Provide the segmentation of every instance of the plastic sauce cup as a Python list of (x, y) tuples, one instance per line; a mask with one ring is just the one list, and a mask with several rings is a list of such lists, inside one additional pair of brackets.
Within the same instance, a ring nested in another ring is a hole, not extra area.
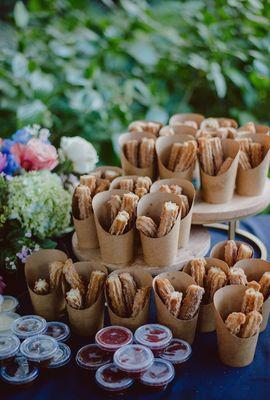
[(95, 378), (97, 383), (103, 390), (116, 393), (117, 394), (124, 394), (127, 390), (129, 388), (134, 384), (134, 380), (128, 376), (122, 371), (117, 368), (112, 362), (99, 368), (96, 372)]
[(127, 328), (120, 326), (108, 326), (98, 331), (95, 337), (96, 342), (99, 347), (106, 351), (114, 352), (120, 348), (124, 346), (132, 343), (133, 339), (133, 335), (131, 331)]
[(155, 355), (159, 354), (168, 346), (172, 339), (172, 333), (170, 329), (162, 325), (158, 324), (148, 324), (142, 326), (135, 331), (135, 338), (136, 342), (142, 345), (149, 347), (153, 351)]
[(30, 337), (24, 340), (20, 347), (20, 351), (22, 355), (26, 357), (28, 360), (37, 364), (41, 367), (46, 368), (50, 363), (53, 359), (58, 350), (59, 346), (58, 342), (53, 338), (49, 336), (45, 335), (37, 335), (33, 337)]
[(110, 363), (112, 360), (112, 354), (113, 353), (102, 350), (97, 344), (90, 344), (81, 348), (77, 353), (76, 358), (77, 365), (87, 370), (91, 370), (94, 371), (103, 366)]
[(20, 341), (15, 335), (9, 334), (0, 334), (0, 365), (6, 365), (13, 360), (19, 349), (20, 345)]
[(22, 340), (26, 339), (26, 338), (41, 334), (45, 332), (47, 324), (45, 319), (39, 316), (33, 315), (27, 315), (29, 316), (24, 316), (20, 317), (13, 322), (11, 328), (12, 332)]
[(171, 342), (160, 355), (160, 358), (165, 359), (163, 360), (170, 361), (175, 367), (179, 367), (184, 363), (190, 358), (192, 353), (192, 349), (190, 345), (186, 341), (179, 339), (173, 339)]
[(56, 321), (50, 321), (52, 322), (47, 322), (47, 326), (45, 331), (44, 334), (45, 334), (52, 337), (58, 341), (60, 342), (64, 342), (67, 341), (70, 336), (70, 328), (64, 323)]
[(124, 372), (132, 378), (137, 379), (141, 377), (152, 365), (154, 361), (154, 357), (152, 351), (148, 348), (144, 346), (137, 344), (133, 344), (122, 347), (115, 352), (114, 357), (114, 362), (117, 368)]
[(149, 387), (152, 391), (162, 391), (166, 390), (168, 384), (173, 380), (175, 375), (175, 371), (173, 365), (169, 362), (159, 358), (156, 358), (152, 366), (144, 373), (140, 379), (140, 383), (144, 385)]
[(10, 334), (13, 322), (19, 318), (20, 316), (19, 314), (11, 312), (1, 312), (0, 315), (0, 333), (3, 334)]
[(3, 381), (9, 384), (18, 386), (27, 386), (31, 385), (34, 380), (39, 376), (39, 372), (38, 368), (33, 365), (28, 363), (27, 359), (23, 355), (18, 355), (6, 366), (1, 368), (0, 375)]
[(71, 349), (67, 345), (63, 343), (59, 343), (59, 347), (54, 356), (53, 357), (52, 361), (49, 363), (48, 368), (54, 369), (55, 368), (59, 368), (67, 365), (69, 362), (71, 358)]
[(15, 312), (19, 304), (18, 300), (15, 297), (6, 295), (1, 295), (0, 298), (0, 312)]

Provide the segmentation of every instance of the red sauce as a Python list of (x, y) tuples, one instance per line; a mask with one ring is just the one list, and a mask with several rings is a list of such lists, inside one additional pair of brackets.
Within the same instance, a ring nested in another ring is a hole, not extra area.
[(101, 376), (104, 381), (104, 382), (111, 383), (119, 383), (120, 385), (126, 381), (127, 379), (127, 378), (126, 374), (115, 367), (108, 366), (103, 372)]
[(147, 340), (150, 342), (154, 342), (156, 343), (163, 340), (167, 338), (167, 332), (163, 330), (159, 329), (149, 329), (149, 330), (145, 332), (145, 340)]
[(128, 341), (129, 341), (130, 337), (129, 333), (126, 331), (116, 327), (109, 328), (111, 329), (106, 330), (99, 335), (99, 341), (103, 342), (104, 344), (115, 345), (120, 345)]
[(160, 357), (173, 363), (181, 363), (187, 361), (187, 360), (191, 355), (191, 350), (190, 346), (186, 343), (176, 339), (173, 339), (171, 343), (167, 346)]
[(97, 367), (104, 364), (105, 363), (109, 362), (111, 359), (111, 354), (101, 349), (96, 345), (92, 345), (90, 346), (86, 346), (79, 351), (78, 357), (78, 361), (85, 365), (87, 368), (87, 366), (92, 367)]

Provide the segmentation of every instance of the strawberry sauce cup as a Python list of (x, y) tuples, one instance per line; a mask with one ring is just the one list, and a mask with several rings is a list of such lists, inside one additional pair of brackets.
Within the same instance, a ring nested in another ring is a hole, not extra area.
[(20, 345), (20, 341), (15, 335), (9, 334), (1, 334), (0, 337), (0, 365), (6, 365), (13, 360), (19, 349)]
[(113, 352), (124, 346), (132, 343), (133, 339), (133, 335), (131, 331), (127, 328), (120, 326), (109, 326), (104, 328), (97, 332), (95, 339), (97, 345), (102, 349), (106, 351)]
[(6, 366), (1, 368), (0, 375), (1, 379), (8, 384), (13, 385), (19, 387), (24, 387), (29, 386), (37, 379), (39, 375), (39, 369), (32, 364), (28, 363), (27, 359), (23, 355), (18, 355)]
[(29, 315), (21, 317), (18, 318), (13, 322), (11, 327), (12, 333), (16, 335), (19, 339), (23, 340), (30, 337), (41, 334), (45, 332), (47, 323), (45, 319), (41, 317), (34, 315)]
[(162, 391), (166, 390), (168, 384), (173, 380), (175, 375), (175, 371), (173, 365), (169, 362), (159, 358), (156, 358), (153, 363), (152, 367), (145, 372), (140, 379), (140, 383), (148, 387), (152, 391)]
[(192, 349), (190, 345), (186, 341), (179, 339), (174, 338), (171, 342), (160, 355), (160, 359), (161, 358), (172, 363), (175, 367), (179, 368), (182, 365), (191, 357), (192, 353)]
[(43, 333), (55, 339), (60, 342), (64, 342), (68, 340), (70, 336), (70, 330), (68, 326), (64, 323), (56, 321), (47, 322), (47, 324), (46, 331)]
[(58, 342), (53, 338), (49, 336), (45, 335), (37, 335), (24, 340), (20, 347), (20, 351), (22, 355), (26, 357), (28, 361), (30, 361), (42, 368), (47, 368), (52, 361), (54, 357), (58, 350), (59, 346)]
[(117, 368), (113, 363), (109, 364), (99, 368), (96, 372), (95, 378), (97, 383), (99, 387), (106, 391), (115, 393), (116, 394), (126, 394), (127, 390), (134, 384), (134, 380), (128, 376), (122, 371)]
[(135, 379), (139, 379), (152, 365), (154, 361), (154, 357), (152, 351), (148, 348), (144, 346), (137, 344), (132, 344), (123, 347), (116, 351), (114, 355), (114, 363), (117, 368), (126, 373), (130, 377)]
[(158, 324), (148, 324), (144, 325), (137, 329), (134, 336), (137, 343), (146, 346), (152, 350), (155, 355), (160, 354), (170, 343), (172, 339), (172, 333), (170, 329), (162, 325)]
[(103, 366), (110, 363), (112, 360), (112, 354), (113, 353), (102, 350), (97, 344), (90, 344), (81, 348), (77, 353), (76, 358), (76, 362), (81, 368), (94, 371)]

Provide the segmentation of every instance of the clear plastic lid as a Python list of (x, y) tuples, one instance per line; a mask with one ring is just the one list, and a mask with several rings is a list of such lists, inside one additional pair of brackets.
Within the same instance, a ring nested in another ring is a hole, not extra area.
[(70, 336), (70, 328), (64, 323), (56, 321), (47, 322), (46, 332), (45, 330), (44, 334), (45, 334), (52, 337), (58, 341), (63, 342), (67, 340)]
[(0, 360), (7, 359), (7, 358), (15, 356), (19, 349), (20, 345), (20, 341), (15, 335), (11, 334), (0, 334)]
[(63, 343), (59, 343), (59, 347), (54, 356), (53, 355), (53, 359), (50, 363), (48, 367), (49, 368), (56, 368), (61, 367), (65, 365), (70, 361), (71, 357), (71, 349), (67, 345)]
[(1, 295), (0, 298), (0, 312), (15, 312), (17, 308), (19, 303), (17, 299), (15, 297), (6, 295)]
[(140, 382), (145, 385), (152, 386), (161, 386), (166, 385), (173, 380), (173, 379), (175, 375), (175, 371), (173, 365), (169, 362), (165, 360), (158, 358), (157, 357), (154, 361), (153, 365), (144, 373), (140, 379)]
[(11, 328), (13, 333), (22, 339), (28, 338), (28, 337), (44, 333), (47, 324), (45, 319), (39, 316), (33, 315), (26, 315), (28, 316), (23, 316), (19, 318), (14, 321)]
[(131, 331), (127, 328), (120, 326), (109, 326), (104, 328), (97, 332), (95, 339), (97, 344), (102, 348), (109, 351), (115, 351), (121, 347), (132, 343), (133, 339), (133, 335)]
[(112, 391), (112, 392), (124, 390), (130, 387), (134, 382), (134, 380), (126, 375), (123, 371), (119, 370), (112, 362), (99, 368), (96, 372), (95, 378), (98, 385), (102, 388), (108, 391)]
[(191, 356), (192, 352), (192, 349), (190, 345), (186, 341), (179, 339), (173, 339), (170, 344), (166, 347), (160, 356), (160, 358), (167, 360), (174, 364), (178, 364), (186, 362)]
[(16, 313), (10, 312), (3, 312), (1, 313), (0, 314), (0, 332), (1, 334), (5, 333), (6, 334), (11, 333), (11, 330), (13, 322), (20, 317), (20, 315)]
[(112, 360), (112, 358), (111, 353), (101, 349), (97, 344), (90, 344), (83, 347), (77, 352), (76, 359), (77, 364), (81, 367), (85, 369), (91, 370), (95, 370), (104, 365), (109, 364)]
[(170, 343), (172, 339), (172, 333), (170, 329), (165, 326), (158, 324), (148, 324), (144, 325), (137, 329), (134, 336), (137, 343), (141, 344), (150, 348), (154, 350), (162, 349)]
[(137, 372), (144, 371), (152, 365), (154, 361), (154, 357), (152, 351), (148, 348), (144, 346), (137, 344), (133, 344), (122, 347), (115, 352), (114, 357), (114, 362), (117, 367), (122, 370), (128, 372)]
[(26, 384), (33, 381), (37, 378), (39, 374), (39, 369), (32, 365), (28, 363), (27, 358), (19, 354), (14, 360), (5, 367), (1, 367), (0, 377), (6, 382), (10, 384), (17, 385)]
[(46, 335), (36, 335), (36, 336), (25, 339), (21, 345), (20, 350), (21, 354), (25, 356), (29, 360), (38, 362), (50, 359), (55, 355), (59, 347), (59, 345), (57, 341), (51, 337)]

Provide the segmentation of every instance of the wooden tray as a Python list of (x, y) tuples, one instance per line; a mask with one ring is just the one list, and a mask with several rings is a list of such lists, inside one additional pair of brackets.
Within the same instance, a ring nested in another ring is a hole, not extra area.
[(186, 262), (195, 257), (201, 257), (205, 256), (210, 248), (211, 239), (207, 229), (201, 226), (192, 226), (191, 232), (189, 246), (178, 250), (177, 256), (174, 264), (169, 266), (160, 268), (147, 266), (144, 261), (142, 256), (141, 249), (139, 249), (138, 254), (133, 263), (128, 266), (119, 264), (109, 264), (102, 261), (99, 249), (89, 249), (83, 250), (78, 247), (77, 237), (75, 231), (72, 238), (72, 245), (74, 253), (78, 260), (83, 261), (94, 261), (99, 265), (101, 264), (106, 266), (111, 271), (116, 269), (129, 267), (131, 268), (142, 269), (149, 272), (153, 275), (169, 271), (176, 271), (182, 269)]

